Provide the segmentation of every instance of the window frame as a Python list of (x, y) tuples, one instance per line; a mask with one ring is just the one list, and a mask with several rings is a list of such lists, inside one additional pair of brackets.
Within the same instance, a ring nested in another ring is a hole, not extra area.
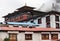
[(59, 28), (59, 23), (56, 23), (56, 28)]
[[(42, 41), (43, 40), (49, 40), (49, 35), (50, 34), (41, 34)], [(48, 38), (45, 37), (47, 37), (48, 35)]]
[(50, 23), (46, 23), (47, 28), (50, 28)]
[[(58, 39), (58, 34), (51, 34), (51, 40), (55, 40)], [(55, 37), (55, 35), (57, 35), (57, 37)], [(54, 35), (54, 36), (53, 36)]]
[(50, 16), (47, 16), (46, 19), (46, 24), (47, 28), (50, 28)]
[[(25, 40), (32, 40), (32, 34), (25, 34)], [(30, 38), (27, 38), (28, 37)]]
[(17, 41), (17, 34), (13, 33), (9, 33), (9, 38), (10, 40), (14, 40), (15, 39)]
[(42, 22), (41, 18), (38, 19), (38, 24), (41, 24)]
[(55, 21), (58, 21), (59, 23), (59, 16), (55, 16)]
[(46, 19), (46, 23), (50, 22), (50, 16), (47, 16)]

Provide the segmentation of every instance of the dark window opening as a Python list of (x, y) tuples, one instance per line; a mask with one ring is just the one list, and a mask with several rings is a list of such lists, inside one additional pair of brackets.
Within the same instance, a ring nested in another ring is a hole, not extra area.
[(46, 18), (46, 22), (50, 22), (50, 16), (47, 16)]
[(47, 28), (50, 28), (50, 16), (47, 16), (46, 19), (46, 24)]
[(35, 28), (35, 26), (29, 26), (29, 28)]
[(42, 34), (42, 40), (49, 40), (49, 34)]
[(31, 22), (32, 23), (34, 23), (33, 19)]
[(32, 40), (32, 34), (25, 34), (25, 40)]
[(42, 23), (41, 19), (42, 18), (38, 19), (38, 24), (41, 24)]
[(56, 23), (56, 28), (59, 28), (59, 23)]
[(50, 28), (50, 23), (45, 24), (47, 25), (47, 28)]
[(13, 25), (13, 27), (20, 27), (17, 25)]
[(34, 28), (31, 26), (29, 26), (29, 28)]
[(57, 40), (58, 38), (58, 34), (51, 34), (51, 39), (53, 40)]
[(55, 21), (59, 21), (59, 16), (55, 16)]

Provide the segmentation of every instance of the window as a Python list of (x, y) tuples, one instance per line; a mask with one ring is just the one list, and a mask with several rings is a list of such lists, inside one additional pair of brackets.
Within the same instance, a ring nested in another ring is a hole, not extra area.
[(12, 18), (10, 18), (10, 22), (12, 22)]
[(50, 28), (50, 16), (47, 16), (46, 19), (46, 24), (47, 28)]
[(32, 19), (31, 23), (35, 22), (33, 21)]
[(58, 21), (59, 21), (59, 16), (55, 16), (55, 20)]
[(25, 40), (32, 40), (32, 34), (25, 34)]
[(23, 16), (21, 14), (20, 19), (23, 19)]
[(18, 21), (20, 21), (20, 16), (18, 16)]
[(24, 25), (21, 27), (26, 28), (28, 27)]
[(59, 28), (59, 23), (56, 23), (56, 28)]
[(41, 19), (42, 18), (38, 19), (38, 24), (41, 24), (42, 23)]
[(9, 18), (5, 18), (5, 21), (9, 20), (7, 19)]
[(46, 22), (50, 22), (50, 16), (47, 16), (46, 18)]
[(49, 34), (42, 34), (42, 40), (48, 40), (49, 38)]
[(17, 25), (13, 25), (13, 27), (20, 27)]
[(50, 28), (50, 23), (47, 23), (47, 28)]
[(58, 34), (51, 34), (51, 39), (54, 40), (58, 39)]
[(17, 34), (12, 34), (14, 33), (10, 34), (9, 35), (10, 41), (17, 41)]
[(33, 28), (33, 26), (29, 26), (29, 28)]
[(29, 26), (29, 28), (35, 28), (35, 26)]
[(25, 21), (28, 17), (28, 15), (26, 14), (23, 15), (24, 18), (23, 18)]

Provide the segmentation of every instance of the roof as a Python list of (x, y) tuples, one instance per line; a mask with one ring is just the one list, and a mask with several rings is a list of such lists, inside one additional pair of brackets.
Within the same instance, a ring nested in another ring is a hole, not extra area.
[(17, 9), (18, 10), (30, 8), (28, 9), (35, 9), (35, 7), (25, 6), (22, 7)]
[(4, 18), (13, 16), (17, 14), (22, 14), (20, 12), (28, 11), (33, 13), (31, 14), (36, 14), (36, 15), (41, 13), (45, 13), (45, 12), (34, 10), (33, 11), (34, 7), (27, 6), (23, 6), (23, 7), (17, 9), (15, 9), (19, 11), (15, 11), (12, 13), (7, 13), (9, 14), (2, 17)]
[[(37, 11), (37, 10), (28, 10), (29, 12), (31, 12), (30, 14), (33, 14), (33, 15), (44, 15), (47, 12)], [(14, 11), (13, 13), (8, 13), (8, 15), (3, 16), (3, 18), (10, 17), (18, 14), (22, 14), (20, 12), (23, 12), (24, 10), (23, 11)], [(22, 8), (23, 9), (23, 8)], [(25, 11), (26, 11), (26, 10)]]
[(0, 27), (0, 30), (5, 31), (60, 31), (60, 29), (52, 28), (25, 28), (13, 27)]
[(49, 11), (48, 14), (59, 14), (60, 16), (60, 12), (56, 11)]

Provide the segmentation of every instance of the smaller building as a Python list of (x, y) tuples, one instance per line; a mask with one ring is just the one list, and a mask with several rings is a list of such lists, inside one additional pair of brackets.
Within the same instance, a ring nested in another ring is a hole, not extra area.
[(2, 41), (6, 38), (10, 38), (10, 41), (55, 41), (59, 39), (60, 39), (60, 29), (52, 28), (46, 28), (34, 27), (30, 26), (32, 27), (26, 26), (27, 27), (20, 26), (14, 25), (16, 26), (12, 25), (7, 25), (9, 26), (5, 25), (7, 26), (2, 25), (4, 26), (0, 26), (0, 40), (2, 40)]

